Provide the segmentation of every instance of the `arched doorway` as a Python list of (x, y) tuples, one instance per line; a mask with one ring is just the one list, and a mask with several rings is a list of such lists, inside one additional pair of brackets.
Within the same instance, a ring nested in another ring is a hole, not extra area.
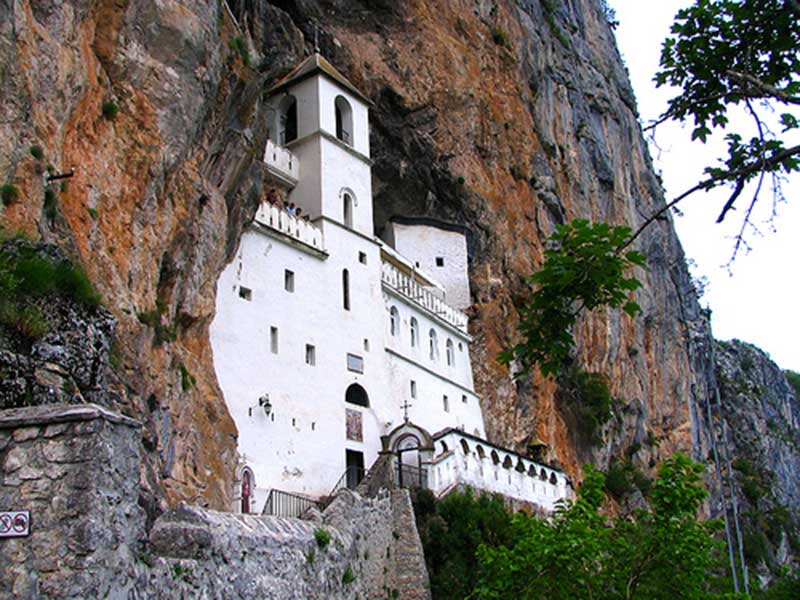
[(254, 479), (252, 471), (247, 467), (242, 471), (241, 492), (241, 511), (244, 515), (250, 513), (251, 502), (254, 486)]
[(408, 433), (399, 440), (396, 445), (396, 450), (398, 470), (398, 483), (400, 487), (426, 487), (427, 480), (426, 473), (422, 468), (420, 451), (421, 445), (420, 441), (413, 433)]

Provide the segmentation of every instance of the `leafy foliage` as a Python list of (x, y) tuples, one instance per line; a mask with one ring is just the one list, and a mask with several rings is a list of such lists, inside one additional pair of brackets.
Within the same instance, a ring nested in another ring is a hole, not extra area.
[(42, 336), (49, 330), (49, 324), (39, 304), (47, 298), (56, 296), (69, 298), (84, 306), (95, 307), (100, 304), (100, 297), (82, 269), (67, 260), (57, 259), (39, 252), (34, 245), (15, 240), (0, 246), (0, 323), (15, 330), (24, 337), (35, 338)]
[(583, 308), (591, 310), (600, 306), (620, 307), (632, 317), (641, 310), (638, 304), (629, 298), (630, 294), (642, 285), (637, 279), (625, 275), (632, 266), (645, 266), (645, 255), (633, 250), (622, 253), (631, 235), (631, 228), (603, 223), (591, 224), (588, 220), (576, 219), (569, 225), (559, 225), (550, 239), (551, 248), (545, 252), (545, 261), (541, 269), (531, 276), (531, 282), (536, 288), (529, 303), (522, 311), (519, 329), (524, 341), (499, 355), (501, 362), (508, 364), (515, 360), (520, 374), (528, 372), (538, 362), (544, 375), (556, 374), (563, 365), (569, 361), (574, 342), (571, 331), (578, 314)]
[(329, 532), (322, 528), (316, 528), (313, 533), (317, 546), (321, 549), (325, 549), (329, 544), (331, 540), (331, 536)]
[[(661, 56), (661, 71), (654, 76), (658, 86), (671, 85), (681, 89), (670, 101), (667, 110), (654, 125), (669, 119), (693, 122), (692, 138), (705, 143), (714, 130), (727, 131), (730, 124), (729, 110), (738, 105), (752, 117), (756, 135), (740, 131), (728, 131), (725, 135), (728, 145), (727, 153), (718, 166), (705, 169), (708, 177), (688, 192), (729, 184), (734, 190), (719, 214), (718, 223), (731, 209), (749, 181), (758, 181), (754, 196), (745, 214), (734, 255), (738, 249), (765, 176), (772, 175), (773, 190), (780, 199), (780, 176), (800, 172), (800, 145), (786, 147), (783, 138), (800, 124), (796, 107), (800, 105), (800, 60), (797, 50), (800, 45), (800, 4), (793, 0), (696, 0), (694, 5), (679, 11), (671, 30), (672, 34), (664, 43)], [(775, 112), (777, 119), (775, 126), (767, 123)]]
[(38, 145), (32, 145), (29, 150), (32, 157), (38, 161), (40, 161), (43, 159), (44, 155), (43, 149)]
[(734, 598), (714, 590), (715, 582), (711, 574), (717, 562), (716, 547), (712, 534), (719, 527), (716, 522), (697, 522), (696, 514), (707, 493), (700, 484), (702, 466), (677, 453), (662, 464), (652, 490), (652, 509), (638, 512), (634, 520), (617, 519), (610, 523), (597, 511), (603, 500), (604, 476), (588, 466), (576, 503), (564, 503), (550, 522), (518, 514), (512, 520), (514, 543), (498, 547), (482, 546), (479, 550), (480, 582), (471, 598), (494, 600), (513, 598), (517, 600), (582, 600), (588, 598), (607, 600), (671, 600), (675, 598), (706, 599)]
[(115, 102), (111, 101), (106, 101), (102, 103), (101, 110), (103, 116), (108, 120), (114, 120), (119, 112), (119, 106)]
[(16, 202), (19, 196), (19, 191), (17, 187), (12, 184), (5, 184), (0, 187), (0, 198), (4, 206), (8, 206)]
[(511, 526), (511, 516), (506, 510), (500, 498), (487, 495), (476, 495), (469, 488), (464, 492), (454, 492), (438, 502), (429, 490), (417, 490), (413, 497), (415, 515), (429, 573), (433, 597), (437, 599), (463, 599), (471, 593), (478, 579), (478, 563), (476, 552), (479, 546), (495, 547), (512, 543)]
[(588, 372), (572, 367), (562, 370), (558, 378), (558, 386), (557, 397), (560, 404), (570, 415), (574, 420), (574, 427), (587, 443), (592, 443), (599, 441), (602, 428), (611, 418), (614, 401), (608, 386), (608, 379), (603, 373)]
[(790, 370), (786, 370), (784, 373), (788, 382), (792, 387), (794, 391), (796, 397), (800, 399), (800, 374)]
[(249, 67), (251, 60), (248, 47), (246, 42), (242, 36), (238, 36), (234, 38), (229, 42), (230, 48), (236, 52), (241, 58), (244, 64)]

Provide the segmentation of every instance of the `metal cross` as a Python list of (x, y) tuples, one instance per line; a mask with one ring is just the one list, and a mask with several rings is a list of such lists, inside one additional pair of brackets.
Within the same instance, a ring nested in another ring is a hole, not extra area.
[(404, 411), (404, 421), (407, 422), (409, 421), (408, 414), (408, 410), (412, 405), (407, 402), (409, 401), (405, 400), (401, 407)]

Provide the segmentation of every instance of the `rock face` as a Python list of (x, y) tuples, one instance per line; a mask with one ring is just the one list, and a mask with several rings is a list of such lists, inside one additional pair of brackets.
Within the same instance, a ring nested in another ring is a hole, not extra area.
[(727, 452), (732, 462), (736, 493), (742, 518), (745, 551), (748, 564), (764, 577), (800, 554), (800, 516), (797, 511), (800, 501), (800, 401), (778, 366), (774, 364), (764, 352), (751, 345), (735, 340), (731, 342), (717, 342), (715, 346), (716, 368), (721, 397), (721, 414), (727, 428)]
[[(612, 311), (583, 316), (577, 328), (578, 362), (584, 370), (606, 374), (618, 403), (616, 415), (595, 442), (577, 437), (552, 382), (538, 377), (516, 383), (494, 357), (516, 340), (517, 311), (530, 291), (527, 278), (541, 262), (544, 243), (556, 224), (579, 217), (637, 226), (664, 203), (637, 120), (634, 98), (600, 2), (596, 0), (536, 1), (377, 2), (329, 0), (262, 0), (197, 3), (179, 0), (23, 1), (0, 5), (0, 180), (18, 187), (21, 199), (2, 209), (2, 225), (57, 243), (83, 263), (117, 321), (119, 355), (115, 407), (143, 421), (145, 505), (153, 513), (178, 500), (229, 509), (236, 458), (236, 432), (215, 380), (208, 338), (217, 281), (262, 193), (265, 171), (260, 162), (265, 133), (261, 91), (312, 48), (316, 22), (321, 51), (376, 104), (371, 113), (376, 230), (393, 214), (431, 216), (458, 222), (469, 229), (474, 371), (491, 439), (524, 452), (532, 444), (579, 480), (581, 464), (590, 460), (602, 466), (625, 454), (645, 472), (676, 449), (706, 459), (709, 439), (703, 409), (713, 382), (708, 333), (668, 214), (653, 223), (636, 243), (648, 257), (649, 270), (637, 274), (645, 286), (635, 295), (644, 312), (636, 320)], [(44, 207), (46, 163), (57, 173), (76, 167), (75, 176), (49, 185), (58, 197), (54, 209)], [(44, 159), (33, 158), (32, 145), (42, 146)]]

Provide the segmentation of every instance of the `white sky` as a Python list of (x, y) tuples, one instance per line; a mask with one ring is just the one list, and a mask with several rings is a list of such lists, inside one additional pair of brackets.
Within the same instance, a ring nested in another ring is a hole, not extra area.
[[(736, 338), (755, 344), (767, 352), (780, 367), (800, 372), (800, 317), (800, 264), (800, 176), (782, 188), (787, 202), (778, 206), (778, 217), (774, 222), (775, 232), (766, 221), (771, 212), (771, 192), (763, 192), (759, 201), (762, 211), (754, 219), (764, 236), (747, 235), (752, 248), (749, 254), (741, 253), (731, 268), (732, 276), (725, 267), (733, 250), (732, 235), (738, 230), (743, 212), (753, 195), (745, 191), (737, 202), (739, 210), (729, 213), (722, 225), (714, 222), (729, 195), (727, 187), (707, 193), (698, 191), (678, 205), (685, 216), (674, 218), (686, 255), (698, 264), (693, 274), (706, 276), (710, 281), (701, 303), (712, 308), (712, 326), (715, 337), (724, 340)], [(691, 0), (608, 0), (620, 23), (616, 31), (617, 42), (629, 71), (644, 125), (662, 113), (673, 94), (664, 88), (656, 90), (652, 78), (658, 68), (661, 45), (668, 33), (675, 14), (681, 7), (692, 4)], [(666, 123), (658, 127), (656, 138), (659, 148), (651, 145), (651, 152), (657, 170), (661, 171), (668, 201), (689, 189), (702, 178), (702, 170), (722, 156), (725, 146), (719, 134), (717, 144), (690, 142), (691, 128)]]

